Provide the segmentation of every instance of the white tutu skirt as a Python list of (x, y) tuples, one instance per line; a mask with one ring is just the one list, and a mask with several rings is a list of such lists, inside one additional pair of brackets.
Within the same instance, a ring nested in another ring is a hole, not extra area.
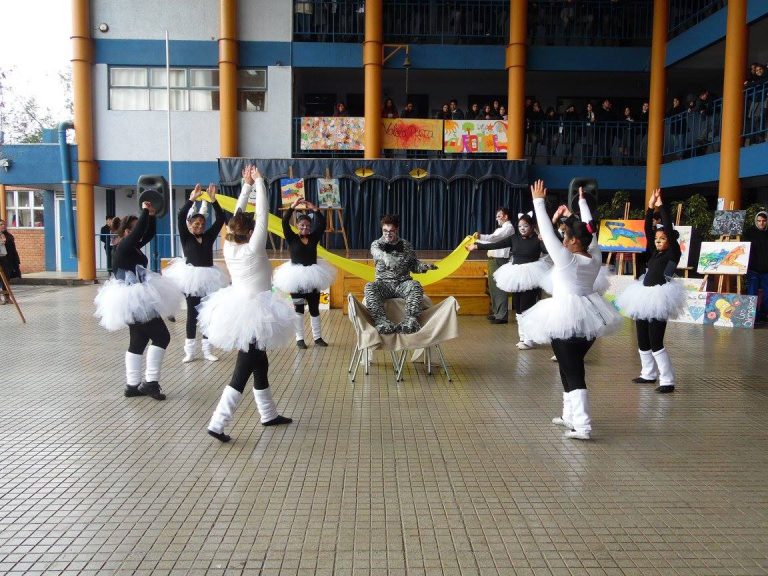
[(661, 285), (651, 286), (644, 286), (641, 278), (627, 286), (617, 297), (616, 304), (623, 314), (635, 320), (659, 320), (664, 321), (676, 317), (684, 310), (687, 299), (685, 288), (681, 282), (673, 280)]
[(519, 264), (508, 263), (501, 266), (494, 272), (493, 277), (498, 287), (502, 290), (509, 293), (516, 293), (539, 288), (544, 277), (550, 269), (549, 264), (541, 259), (531, 263)]
[(519, 321), (526, 338), (542, 344), (550, 342), (554, 339), (567, 339), (573, 337), (581, 337), (592, 339), (612, 333), (620, 327), (623, 320), (613, 306), (596, 293), (585, 296), (570, 294), (562, 297), (542, 299), (533, 307), (524, 313)]
[[(610, 278), (612, 275), (607, 266), (602, 265), (600, 269), (593, 286), (594, 291), (601, 295), (608, 291), (611, 285), (610, 282)], [(544, 276), (540, 284), (541, 288), (547, 293), (552, 294), (553, 287), (552, 282), (552, 270), (550, 267)]]
[(99, 324), (108, 330), (113, 331), (126, 327), (131, 324), (146, 322), (154, 318), (175, 315), (183, 299), (183, 295), (172, 281), (158, 274), (138, 267), (139, 273), (144, 280), (139, 282), (136, 274), (128, 273), (125, 280), (112, 277), (100, 288), (94, 300), (96, 307), (95, 317), (99, 318)]
[(319, 291), (329, 287), (332, 283), (336, 274), (336, 268), (324, 260), (318, 259), (316, 264), (308, 266), (286, 262), (275, 269), (273, 273), (273, 285), (284, 292), (289, 293), (312, 293), (315, 289)]
[(229, 278), (222, 270), (215, 266), (206, 267), (189, 265), (184, 258), (175, 258), (163, 271), (163, 276), (171, 280), (185, 295), (203, 297), (229, 285)]
[(261, 350), (280, 348), (294, 344), (294, 334), (293, 321), (295, 314), (293, 307), (287, 299), (272, 291), (255, 293), (230, 285), (204, 298), (198, 308), (198, 325), (207, 339), (217, 347), (224, 350), (248, 350), (250, 344), (254, 343)]

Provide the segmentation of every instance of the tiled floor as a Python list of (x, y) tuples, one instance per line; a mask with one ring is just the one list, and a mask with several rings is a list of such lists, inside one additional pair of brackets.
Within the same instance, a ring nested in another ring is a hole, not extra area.
[(20, 287), (16, 290), (29, 324), (22, 325), (11, 306), (0, 306), (0, 573), (56, 574), (469, 575), (751, 575), (768, 573), (768, 380), (765, 369), (768, 330), (730, 330), (670, 324), (666, 341), (678, 373), (678, 391), (668, 396), (629, 382), (639, 369), (630, 323), (615, 339), (598, 342), (587, 358), (596, 439), (589, 443), (567, 440), (549, 422), (558, 409), (562, 391), (548, 350), (516, 351), (516, 326), (491, 326), (481, 317), (460, 317), (461, 338), (444, 346), (455, 380), (425, 375), (422, 366), (407, 366), (404, 381), (396, 384), (382, 354), (370, 375), (350, 382), (346, 374), (354, 337), (349, 323), (337, 310), (323, 316), (328, 349), (286, 350), (271, 354), (271, 382), (280, 410), (296, 419), (291, 426), (262, 428), (250, 396), (238, 408), (230, 444), (223, 445), (205, 434), (206, 424), (233, 367), (233, 354), (222, 354), (221, 362), (180, 364), (184, 323), (170, 325), (173, 339), (161, 379), (168, 401), (123, 397), (123, 356), (128, 334), (102, 331), (91, 316), (96, 287)]

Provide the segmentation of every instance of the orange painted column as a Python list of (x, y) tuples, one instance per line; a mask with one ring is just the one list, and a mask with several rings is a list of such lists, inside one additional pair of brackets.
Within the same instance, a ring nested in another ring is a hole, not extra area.
[(236, 12), (237, 14), (237, 0), (220, 0), (220, 21), (219, 56), (220, 122), (220, 157), (239, 157), (238, 148), (239, 133), (238, 126), (237, 92), (238, 88), (238, 53)]
[(664, 131), (664, 118), (666, 91), (666, 71), (665, 62), (669, 17), (669, 6), (668, 0), (654, 0), (650, 87), (648, 138), (646, 168), (646, 184), (645, 207), (654, 189), (660, 188), (660, 174), (663, 155)]
[(383, 33), (382, 25), (383, 15), (382, 0), (365, 0), (365, 37), (363, 47), (363, 60), (365, 85), (364, 114), (365, 119), (364, 154), (365, 159), (376, 159), (381, 157), (382, 143), (382, 124), (381, 120), (382, 100)]
[(7, 206), (6, 189), (4, 184), (0, 184), (0, 220), (7, 221)]
[(743, 86), (746, 74), (748, 33), (746, 21), (747, 0), (729, 0), (727, 7), (727, 21), (721, 133), (719, 197), (724, 199), (724, 209), (739, 209), (741, 202), (741, 185), (739, 177), (740, 157), (744, 111), (743, 110)]
[(90, 23), (90, 0), (72, 0), (72, 40), (73, 46), (72, 71), (74, 121), (78, 153), (76, 190), (77, 218), (78, 278), (85, 280), (96, 280), (95, 256), (94, 195), (94, 186), (98, 181), (98, 168), (94, 157), (92, 80), (93, 50)]
[(508, 93), (507, 160), (525, 160), (525, 121), (524, 116), (527, 33), (527, 0), (510, 0), (510, 36), (509, 43), (506, 49), (506, 68), (508, 72)]

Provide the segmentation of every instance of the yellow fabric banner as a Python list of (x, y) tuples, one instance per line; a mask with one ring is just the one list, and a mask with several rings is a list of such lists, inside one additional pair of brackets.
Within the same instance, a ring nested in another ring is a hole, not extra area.
[[(413, 278), (417, 280), (424, 286), (435, 283), (448, 277), (456, 271), (461, 266), (468, 256), (466, 246), (476, 241), (472, 236), (468, 236), (447, 256), (434, 264), (438, 265), (438, 270), (431, 270), (423, 274), (412, 274)], [(372, 282), (375, 277), (375, 269), (371, 266), (345, 258), (328, 251), (322, 247), (318, 245), (318, 255), (333, 265), (353, 275)], [(269, 232), (283, 238), (282, 223), (281, 218), (269, 213), (268, 226)], [(222, 195), (217, 195), (216, 199), (225, 211), (234, 213), (237, 202), (235, 198)], [(246, 207), (247, 212), (254, 212), (254, 206), (250, 204)], [(211, 201), (205, 193), (201, 196), (202, 200)]]

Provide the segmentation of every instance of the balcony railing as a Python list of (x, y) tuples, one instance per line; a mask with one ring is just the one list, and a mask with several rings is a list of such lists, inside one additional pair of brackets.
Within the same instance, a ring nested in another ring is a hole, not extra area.
[(670, 4), (669, 23), (669, 30), (668, 37), (672, 38), (680, 34), (716, 12), (726, 5), (726, 0), (673, 0)]
[[(507, 44), (509, 32), (509, 0), (455, 0), (451, 2), (432, 0), (387, 0), (383, 6), (383, 34), (385, 42), (396, 43), (463, 44)], [(577, 2), (566, 2), (562, 0), (543, 0), (529, 3), (528, 32), (530, 42), (560, 45), (650, 45), (652, 25), (652, 2), (648, 0), (623, 0), (619, 2), (599, 0), (581, 0)], [(294, 0), (294, 40), (302, 41), (362, 43), (364, 37), (365, 17), (364, 0)]]

